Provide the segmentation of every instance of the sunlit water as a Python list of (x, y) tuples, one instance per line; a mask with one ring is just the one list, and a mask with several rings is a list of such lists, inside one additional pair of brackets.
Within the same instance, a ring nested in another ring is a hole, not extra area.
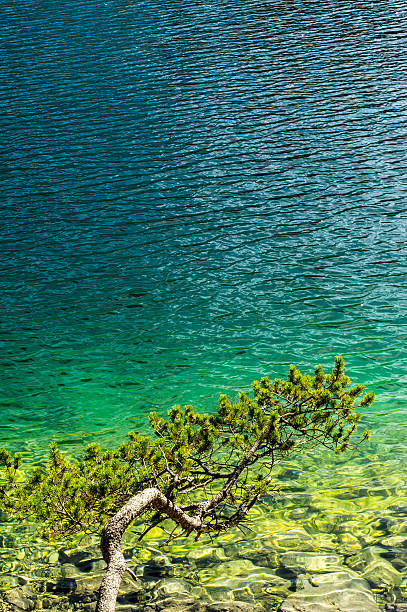
[[(212, 409), (221, 390), (233, 395), (262, 374), (283, 376), (292, 362), (309, 372), (317, 362), (331, 367), (335, 354), (344, 354), (350, 376), (376, 392), (378, 400), (363, 420), (373, 431), (372, 443), (345, 463), (358, 509), (355, 529), (366, 529), (372, 518), (363, 499), (379, 488), (372, 512), (394, 513), (391, 502), (406, 497), (407, 325), (407, 157), (406, 2), (238, 2), (63, 1), (53, 4), (23, 0), (2, 4), (1, 105), (2, 206), (1, 211), (1, 444), (23, 451), (29, 461), (43, 459), (49, 439), (56, 438), (67, 452), (78, 452), (88, 440), (117, 441), (130, 429), (144, 429), (149, 409), (165, 410), (173, 404), (189, 402), (204, 410)], [(295, 459), (305, 495), (294, 504), (305, 512), (293, 521), (316, 533), (321, 528), (308, 503), (316, 485), (340, 507), (341, 488), (350, 482), (325, 454), (322, 461)]]

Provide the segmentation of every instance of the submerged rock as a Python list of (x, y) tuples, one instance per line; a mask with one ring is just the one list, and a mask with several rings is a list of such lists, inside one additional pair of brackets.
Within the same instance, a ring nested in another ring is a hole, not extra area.
[(281, 565), (295, 574), (306, 572), (322, 572), (331, 571), (342, 566), (343, 558), (334, 554), (321, 554), (306, 552), (287, 552), (280, 555)]
[(187, 581), (173, 578), (174, 579), (169, 578), (161, 580), (155, 587), (154, 590), (154, 597), (160, 599), (175, 595), (181, 597), (186, 595), (188, 596), (191, 590), (191, 585)]
[(253, 547), (253, 550), (244, 551), (240, 553), (239, 557), (252, 562), (256, 566), (271, 568), (278, 568), (279, 562), (278, 555), (276, 551), (272, 550), (257, 549)]
[(304, 588), (289, 596), (279, 608), (279, 612), (381, 612), (366, 581), (348, 572), (343, 571), (318, 575), (303, 581)]
[(265, 545), (269, 544), (275, 549), (285, 551), (291, 550), (311, 551), (315, 549), (315, 544), (312, 537), (303, 529), (299, 528), (297, 529), (293, 529), (282, 532), (276, 535), (268, 542), (264, 539)]
[(362, 545), (360, 541), (357, 537), (350, 533), (345, 532), (339, 534), (337, 539), (340, 547), (340, 552), (349, 555), (356, 554), (362, 550)]
[(380, 558), (368, 564), (363, 573), (362, 576), (374, 586), (379, 588), (393, 586), (399, 586), (401, 583), (402, 575), (397, 571), (393, 565), (384, 559)]
[(161, 556), (163, 557), (156, 557), (152, 559), (147, 563), (143, 567), (143, 579), (149, 581), (155, 581), (165, 577), (169, 577), (174, 575), (174, 566), (172, 565), (167, 557)]
[[(145, 592), (143, 587), (141, 583), (134, 584), (134, 581), (124, 579), (121, 583), (117, 599), (117, 604), (132, 604), (139, 603), (144, 600), (145, 596)], [(98, 590), (100, 585), (101, 579), (99, 581)]]
[(160, 612), (165, 610), (165, 612), (266, 612), (264, 607), (260, 604), (255, 604), (242, 601), (222, 602), (205, 603), (195, 600), (189, 600), (181, 601), (170, 598), (154, 604), (151, 603), (145, 606), (136, 608), (127, 606), (117, 606), (117, 612)]
[(69, 563), (78, 566), (84, 562), (88, 561), (95, 558), (100, 558), (100, 549), (97, 547), (89, 547), (85, 548), (59, 549), (59, 560), (61, 564)]
[(59, 570), (60, 577), (65, 578), (76, 578), (82, 575), (81, 571), (74, 565), (69, 563), (62, 565)]
[(358, 554), (348, 558), (346, 562), (348, 566), (359, 573), (374, 586), (379, 588), (393, 586), (398, 586), (401, 584), (402, 574), (388, 561), (381, 556), (382, 549), (374, 547), (369, 547)]
[(14, 610), (17, 612), (21, 610), (27, 610), (29, 611), (34, 609), (35, 604), (32, 599), (28, 597), (25, 593), (22, 588), (14, 588), (4, 594), (4, 602), (10, 605), (12, 610)]
[(235, 601), (233, 602), (223, 602), (215, 603), (211, 604), (206, 607), (206, 612), (265, 612), (265, 608), (260, 604), (254, 604), (245, 602)]
[(355, 571), (360, 573), (364, 571), (367, 566), (371, 563), (379, 559), (381, 550), (376, 547), (366, 547), (360, 552), (347, 558), (346, 563), (351, 569)]
[(216, 563), (227, 561), (229, 560), (224, 551), (222, 547), (208, 547), (196, 548), (190, 551), (188, 555), (189, 560), (193, 560), (198, 567), (204, 567)]
[(61, 594), (67, 594), (74, 593), (77, 588), (77, 583), (76, 579), (72, 578), (61, 578), (56, 581), (50, 581), (46, 583), (46, 591), (50, 593)]
[(17, 577), (10, 574), (5, 574), (1, 576), (0, 577), (0, 589), (3, 590), (9, 589), (13, 587), (20, 585), (19, 581)]
[(102, 576), (93, 576), (89, 578), (83, 578), (76, 580), (76, 586), (71, 597), (72, 601), (75, 601), (84, 603), (88, 603), (96, 601), (97, 594), (102, 580)]
[[(206, 612), (206, 606), (195, 600), (188, 600), (181, 601), (177, 599), (172, 598), (168, 598), (159, 602), (157, 602), (154, 608), (151, 608), (160, 612), (162, 611), (169, 612)], [(145, 612), (145, 610), (150, 610), (150, 607), (140, 609), (139, 612)]]
[(219, 601), (244, 601), (252, 604), (257, 602), (267, 594), (271, 593), (280, 595), (280, 600), (287, 594), (292, 582), (279, 576), (272, 568), (256, 566), (251, 562), (247, 560), (238, 560), (232, 562), (226, 563), (218, 567), (215, 572), (211, 573), (205, 570), (199, 573), (199, 577), (205, 588), (208, 595), (212, 600)]
[(227, 561), (210, 568), (201, 570), (198, 575), (204, 580), (208, 576), (215, 577), (248, 575), (250, 573), (255, 571), (256, 567), (251, 560), (244, 559), (235, 559), (237, 560)]

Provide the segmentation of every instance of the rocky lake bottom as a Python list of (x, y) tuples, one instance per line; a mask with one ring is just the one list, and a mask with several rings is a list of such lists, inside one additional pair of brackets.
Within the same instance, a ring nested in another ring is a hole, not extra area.
[[(395, 459), (391, 451), (369, 444), (362, 453), (349, 460), (345, 457), (313, 457), (311, 453), (281, 465), (276, 476), (282, 487), (281, 494), (265, 500), (253, 512), (244, 534), (236, 530), (224, 533), (215, 540), (178, 540), (166, 547), (160, 548), (163, 541), (158, 530), (141, 544), (137, 542), (137, 529), (126, 533), (123, 546), (129, 565), (138, 577), (137, 582), (127, 577), (123, 582), (117, 602), (117, 612), (151, 612), (165, 610), (176, 612), (255, 612), (268, 611), (293, 612), (372, 612), (407, 610), (407, 495), (402, 457)], [(88, 536), (73, 543), (46, 544), (35, 538), (31, 527), (3, 521), (0, 532), (1, 586), (0, 610), (71, 610), (89, 612), (94, 610), (97, 591), (105, 565), (94, 537)]]

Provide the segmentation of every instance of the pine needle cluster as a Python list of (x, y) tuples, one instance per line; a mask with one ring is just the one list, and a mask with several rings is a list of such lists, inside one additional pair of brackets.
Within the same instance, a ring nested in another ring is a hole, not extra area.
[[(77, 459), (69, 459), (52, 442), (47, 463), (32, 470), (24, 468), (20, 454), (0, 448), (0, 507), (18, 519), (29, 518), (39, 524), (44, 536), (64, 538), (76, 533), (100, 533), (114, 514), (133, 496), (150, 487), (158, 488), (168, 500), (187, 512), (200, 516), (206, 532), (216, 532), (241, 523), (260, 496), (275, 492), (279, 485), (273, 481), (273, 467), (290, 453), (301, 450), (305, 446), (326, 447), (340, 454), (369, 436), (366, 430), (359, 441), (352, 442), (361, 415), (356, 410), (372, 405), (374, 393), (364, 393), (363, 384), (352, 386), (344, 371), (344, 359), (337, 356), (333, 370), (327, 374), (318, 365), (313, 376), (301, 374), (297, 368), (291, 366), (287, 380), (263, 378), (252, 383), (252, 393), (240, 393), (235, 401), (221, 394), (217, 410), (211, 414), (201, 414), (189, 406), (173, 406), (165, 419), (152, 412), (149, 417), (152, 432), (150, 436), (130, 432), (127, 439), (117, 448), (104, 450), (96, 443), (90, 444), (83, 456)], [(160, 526), (167, 531), (168, 516), (165, 512), (148, 509), (145, 514), (141, 539), (151, 527)], [(174, 531), (169, 531), (169, 538), (178, 536), (175, 525)]]

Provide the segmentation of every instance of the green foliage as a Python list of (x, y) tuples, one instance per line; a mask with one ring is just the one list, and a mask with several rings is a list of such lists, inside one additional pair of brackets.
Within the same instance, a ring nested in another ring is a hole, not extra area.
[[(321, 365), (316, 367), (314, 376), (304, 375), (292, 365), (287, 380), (263, 378), (252, 384), (253, 394), (240, 393), (234, 403), (225, 395), (220, 396), (217, 412), (210, 414), (200, 414), (190, 406), (174, 406), (169, 410), (167, 420), (154, 413), (149, 414), (152, 436), (143, 436), (131, 431), (126, 441), (117, 448), (103, 451), (97, 443), (90, 444), (82, 458), (72, 461), (62, 454), (55, 443), (51, 443), (48, 463), (27, 473), (22, 470), (21, 456), (0, 448), (0, 507), (18, 518), (29, 517), (41, 525), (44, 535), (61, 537), (76, 533), (100, 532), (114, 513), (124, 505), (129, 498), (148, 487), (157, 487), (171, 500), (187, 511), (193, 511), (199, 503), (223, 491), (220, 512), (209, 511), (205, 520), (215, 528), (228, 517), (238, 522), (260, 495), (276, 490), (271, 479), (272, 467), (289, 453), (306, 445), (326, 447), (341, 453), (348, 448), (361, 416), (354, 409), (371, 405), (374, 400), (374, 393), (363, 394), (363, 385), (352, 386), (344, 371), (344, 360), (337, 356), (332, 372), (325, 374)], [(167, 518), (156, 511), (145, 515), (147, 526), (159, 525)], [(368, 438), (369, 432), (364, 432), (362, 440)]]

